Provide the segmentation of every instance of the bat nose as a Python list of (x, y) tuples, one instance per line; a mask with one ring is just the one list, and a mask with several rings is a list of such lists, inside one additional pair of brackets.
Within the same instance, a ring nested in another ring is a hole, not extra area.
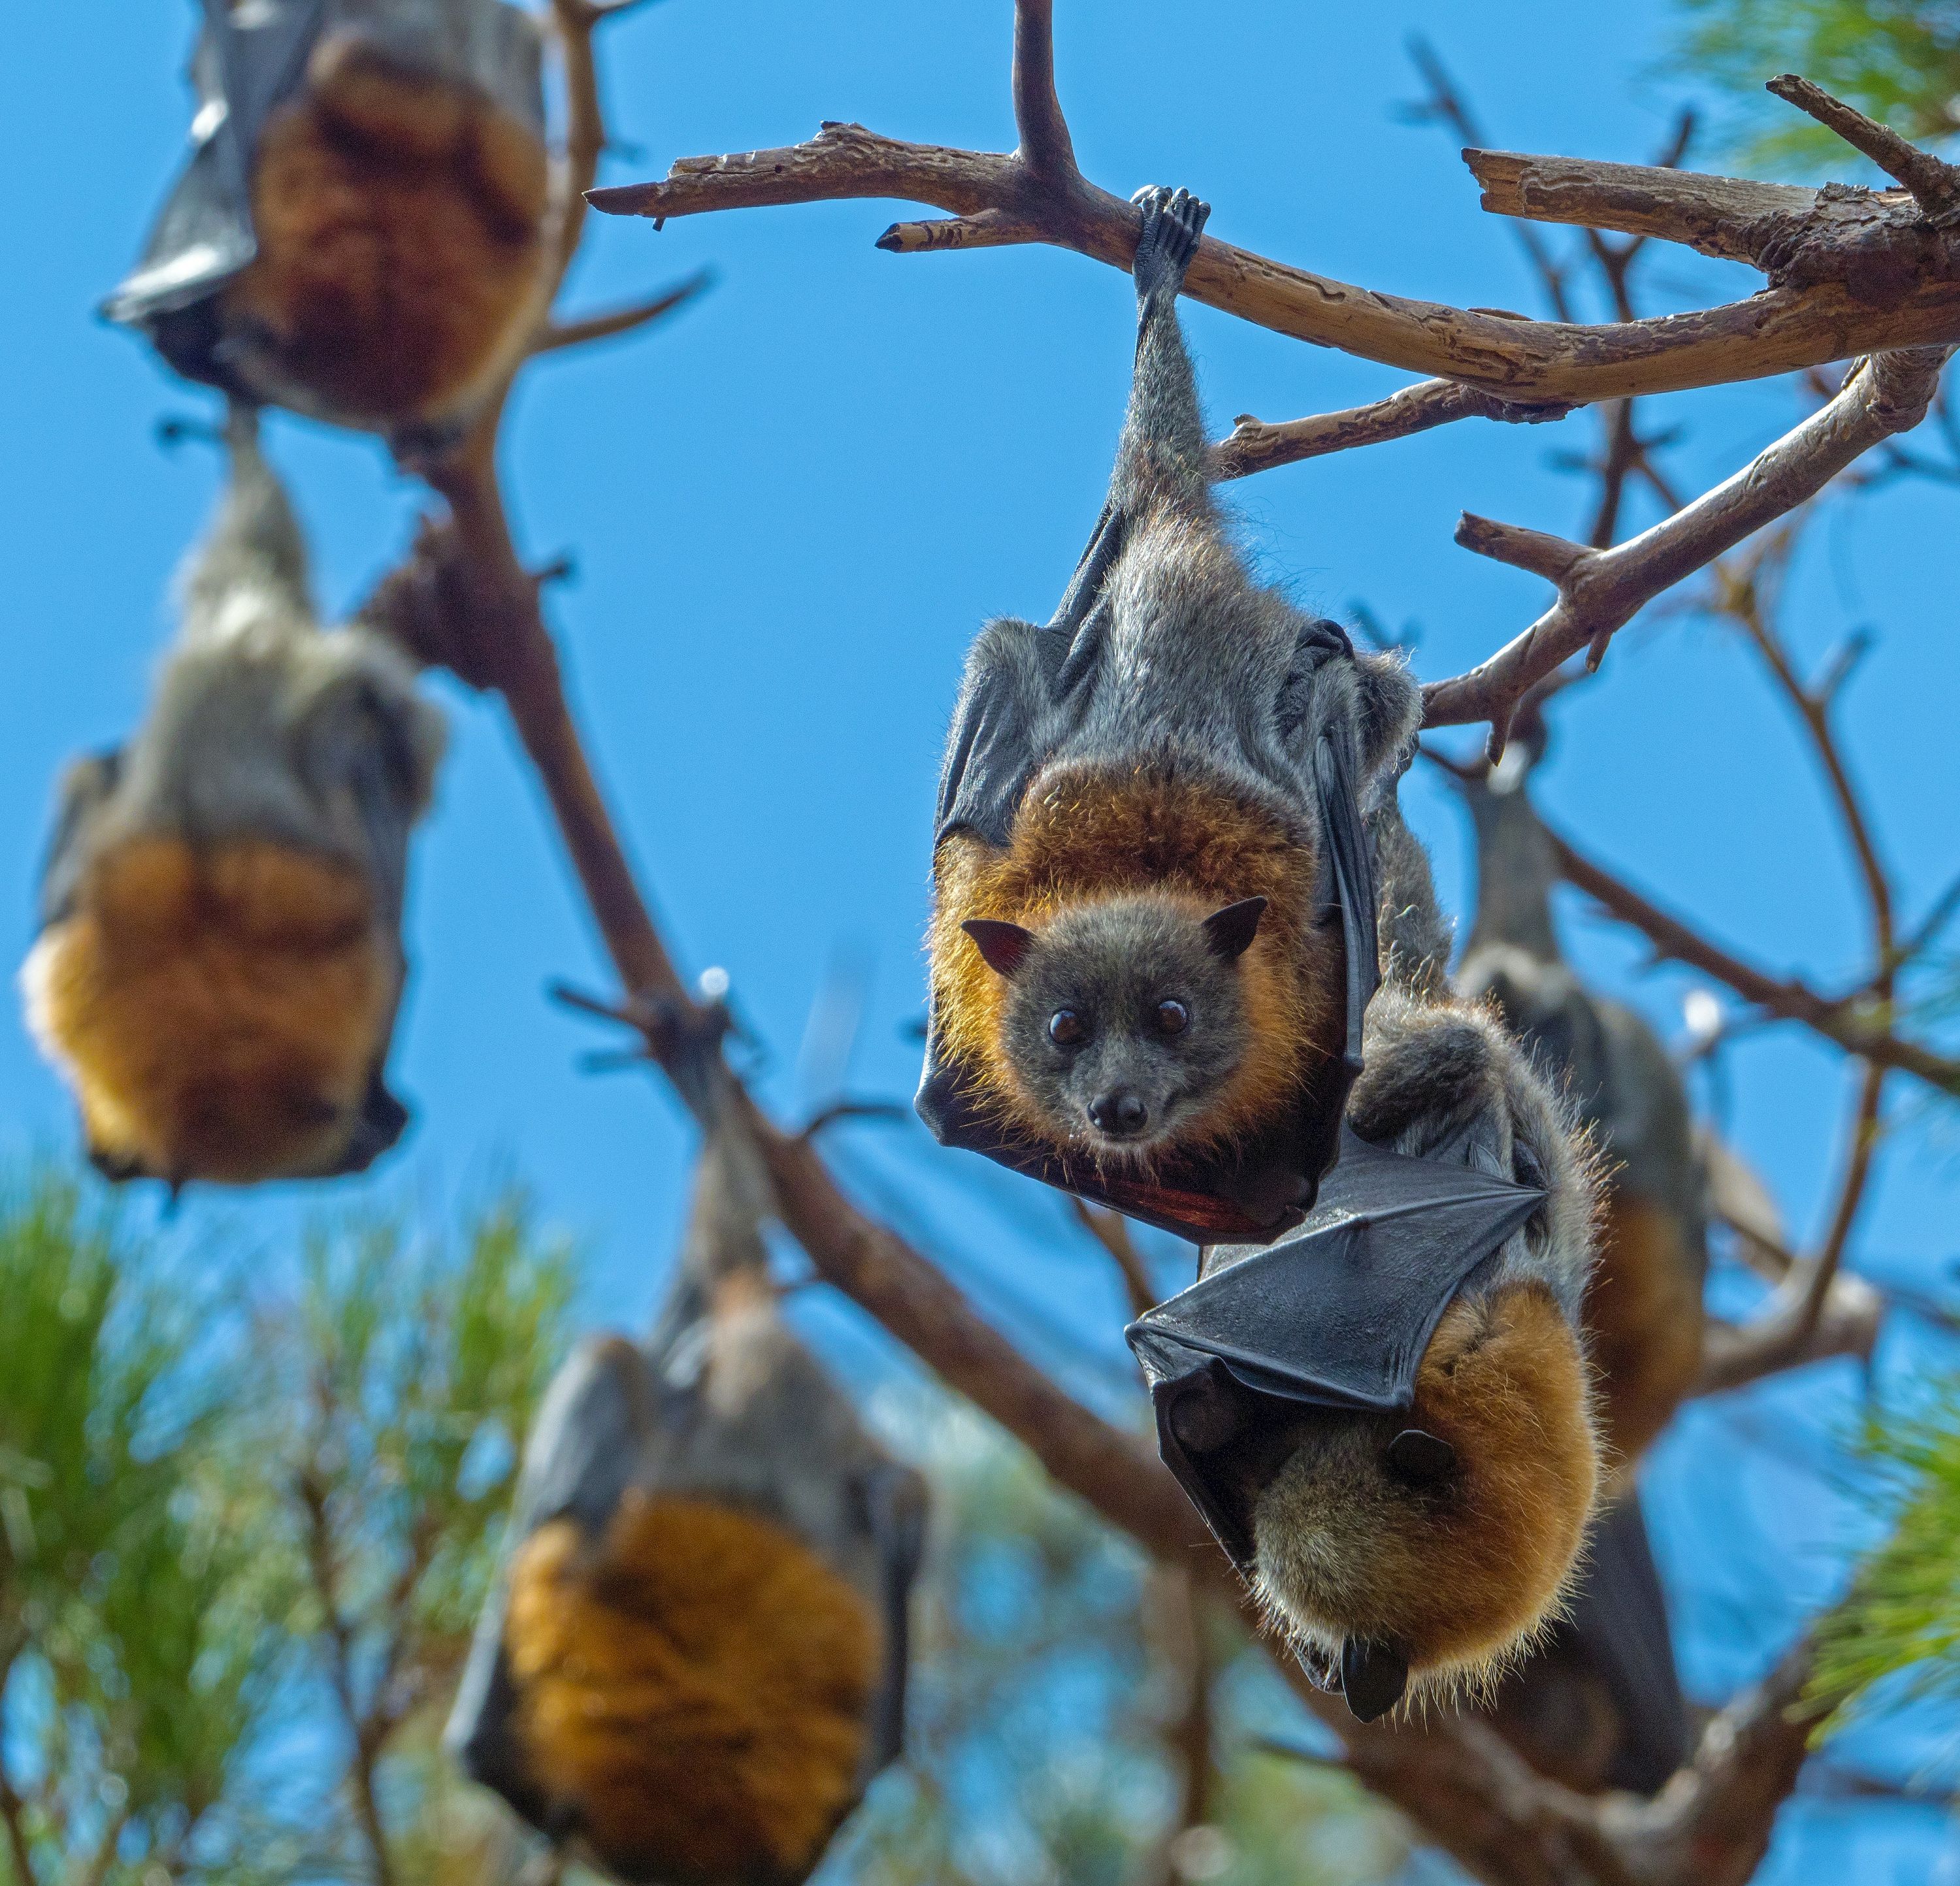
[(1130, 1137), (1141, 1133), (1148, 1123), (1148, 1110), (1141, 1097), (1129, 1091), (1118, 1090), (1100, 1096), (1089, 1105), (1088, 1112), (1092, 1124), (1101, 1132), (1111, 1137)]

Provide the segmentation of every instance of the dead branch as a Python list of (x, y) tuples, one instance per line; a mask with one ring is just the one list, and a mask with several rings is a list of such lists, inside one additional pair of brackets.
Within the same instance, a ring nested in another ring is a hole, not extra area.
[(1563, 419), (1573, 408), (1564, 403), (1532, 404), (1507, 400), (1457, 382), (1432, 379), (1405, 388), (1370, 405), (1278, 424), (1266, 424), (1247, 414), (1239, 416), (1233, 433), (1212, 448), (1213, 476), (1227, 482), (1300, 460), (1410, 436), (1468, 417), (1530, 425)]
[(1919, 422), (1929, 405), (1948, 350), (1934, 348), (1876, 356), (1862, 364), (1837, 397), (1720, 485), (1640, 536), (1608, 549), (1592, 550), (1538, 533), (1465, 514), (1456, 536), (1464, 547), (1548, 577), (1559, 589), (1554, 606), (1506, 647), (1464, 675), (1424, 686), (1424, 724), (1433, 727), (1489, 720), (1492, 757), (1501, 754), (1513, 707), (1525, 692), (1583, 648), (1596, 668), (1612, 636), (1650, 600), (1816, 493), (1872, 444)]
[(1136, 1245), (1128, 1220), (1113, 1210), (1093, 1206), (1072, 1194), (1068, 1202), (1077, 1220), (1112, 1258), (1122, 1277), (1132, 1317), (1141, 1317), (1155, 1306), (1157, 1300), (1148, 1270)]
[(552, 321), (533, 344), (533, 353), (542, 354), (621, 336), (657, 322), (686, 304), (712, 285), (713, 272), (704, 269), (657, 295), (642, 301), (561, 322)]
[[(1960, 342), (1960, 288), (1943, 232), (1933, 231), (1898, 291), (1877, 302), (1828, 240), (1799, 245), (1811, 280), (1774, 285), (1749, 301), (1679, 316), (1605, 326), (1530, 323), (1376, 292), (1302, 270), (1207, 237), (1185, 283), (1187, 294), (1258, 326), (1427, 375), (1464, 380), (1517, 402), (1576, 404), (1766, 376), (1862, 352)], [(878, 245), (896, 253), (1042, 242), (1128, 269), (1140, 223), (1128, 203), (1081, 177), (1055, 92), (1049, 0), (1020, 0), (1015, 17), (1015, 107), (1022, 147), (1013, 154), (972, 151), (889, 139), (858, 126), (829, 122), (814, 139), (794, 147), (676, 161), (665, 180), (593, 192), (593, 208), (654, 220), (730, 209), (863, 198), (898, 198), (949, 211), (950, 219), (892, 224)], [(1703, 192), (1704, 220), (1720, 225), (1733, 215), (1727, 182), (1667, 170), (1666, 202), (1679, 204)], [(1651, 232), (1678, 239), (1682, 214), (1655, 212)]]
[(1815, 119), (1871, 161), (1908, 191), (1928, 221), (1936, 227), (1951, 223), (1960, 212), (1960, 170), (1930, 154), (1920, 152), (1897, 133), (1798, 75), (1786, 74), (1767, 81), (1766, 89)]
[(1890, 1033), (1883, 1009), (1872, 1003), (1863, 990), (1841, 997), (1828, 997), (1796, 979), (1777, 977), (1710, 941), (1576, 850), (1567, 839), (1547, 829), (1559, 873), (1617, 918), (1643, 933), (1659, 956), (1698, 969), (1775, 1019), (1800, 1023), (1852, 1054), (1877, 1064), (1908, 1073), (1947, 1095), (1960, 1094), (1960, 1058), (1946, 1055)]

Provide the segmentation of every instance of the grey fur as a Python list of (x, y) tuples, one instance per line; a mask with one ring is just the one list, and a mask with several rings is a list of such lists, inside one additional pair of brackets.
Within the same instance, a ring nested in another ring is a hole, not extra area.
[[(1364, 812), (1379, 808), (1412, 745), (1421, 705), (1415, 686), (1397, 659), (1355, 655), (1333, 626), (1312, 619), (1253, 576), (1213, 499), (1204, 430), (1175, 301), (1209, 206), (1155, 188), (1138, 194), (1145, 215), (1135, 264), (1139, 329), (1131, 396), (1099, 534), (1050, 629), (1011, 619), (989, 624), (970, 652), (943, 779), (939, 836), (970, 826), (992, 843), (1005, 843), (1014, 807), (1068, 771), (1150, 769), (1211, 784), (1265, 809), (1309, 856), (1325, 852), (1314, 770), (1320, 741), (1338, 746)], [(1045, 935), (1041, 981), (1048, 991), (1128, 987), (1140, 974), (1129, 956), (1161, 957), (1169, 905), (1138, 898), (1122, 907), (1138, 921), (1133, 935), (1110, 919)], [(1033, 1027), (1010, 1028), (1007, 1050), (1028, 1092), (1054, 1089), (1049, 1045)], [(1127, 1085), (1151, 1085), (1150, 1057), (1141, 1056)], [(1092, 1134), (1083, 1136), (1099, 1153), (1131, 1150)], [(1192, 1092), (1186, 1111), (1196, 1112), (1206, 1095)]]
[[(1125, 897), (1064, 911), (1037, 934), (1011, 978), (1002, 1015), (1002, 1036), (1007, 1054), (1058, 1139), (1090, 1139), (1106, 1155), (1147, 1156), (1151, 1147), (1175, 1137), (1186, 1119), (1206, 1106), (1228, 1082), (1246, 1051), (1247, 1026), (1236, 962), (1211, 947), (1203, 922), (1153, 897)], [(1130, 1135), (1119, 1139), (1094, 1124), (1090, 1110), (1126, 1094), (1143, 1105), (1145, 1117)], [(1077, 1017), (1083, 1034), (1077, 1042), (1059, 1043), (1052, 1036), (1052, 1019), (1064, 1011)], [(1157, 1020), (1158, 1005), (1176, 1001), (1188, 1019), (1181, 1032), (1166, 1033)]]
[(1491, 1003), (1548, 1077), (1566, 1086), (1580, 1118), (1592, 1127), (1621, 1185), (1680, 1215), (1693, 1247), (1705, 1242), (1706, 1178), (1695, 1145), (1692, 1118), (1682, 1077), (1651, 1028), (1629, 1007), (1587, 991), (1564, 961), (1552, 919), (1550, 892), (1557, 876), (1545, 829), (1532, 806), (1522, 774), (1506, 766), (1488, 781), (1464, 781), (1462, 789), (1478, 832), (1478, 908), (1455, 984), (1467, 999)]

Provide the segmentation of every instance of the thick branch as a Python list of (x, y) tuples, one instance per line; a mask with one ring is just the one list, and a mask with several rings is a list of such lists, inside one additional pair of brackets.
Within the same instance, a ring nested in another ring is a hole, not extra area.
[[(1372, 291), (1205, 238), (1185, 281), (1186, 294), (1262, 327), (1427, 375), (1468, 382), (1517, 402), (1573, 404), (1761, 377), (1863, 352), (1960, 341), (1960, 281), (1925, 269), (1879, 304), (1833, 280), (1780, 288), (1718, 309), (1600, 326), (1522, 321)], [(963, 219), (994, 218), (991, 242), (1047, 242), (1128, 270), (1138, 228), (1137, 214), (1124, 199), (1073, 177), (1059, 189), (1012, 156), (902, 142), (850, 124), (830, 123), (813, 140), (794, 147), (677, 161), (666, 180), (593, 192), (592, 205), (607, 213), (660, 219), (724, 210), (858, 198), (892, 198), (929, 205)], [(944, 240), (893, 241), (900, 248), (973, 246), (964, 231)], [(1666, 171), (1671, 192), (1694, 188), (1688, 173)]]
[(1566, 839), (1547, 828), (1547, 835), (1559, 873), (1618, 919), (1643, 933), (1659, 956), (1701, 970), (1772, 1017), (1802, 1024), (1852, 1054), (1879, 1065), (1909, 1073), (1946, 1094), (1960, 1096), (1960, 1061), (1889, 1033), (1881, 1015), (1856, 997), (1831, 998), (1794, 979), (1778, 978), (1713, 943), (1576, 851)]
[(1920, 349), (1874, 357), (1850, 376), (1838, 396), (1717, 488), (1638, 536), (1607, 550), (1588, 551), (1571, 545), (1562, 574), (1544, 545), (1559, 540), (1467, 516), (1458, 536), (1465, 546), (1553, 577), (1561, 591), (1551, 609), (1510, 644), (1467, 674), (1424, 687), (1426, 726), (1491, 720), (1494, 749), (1501, 751), (1503, 732), (1515, 702), (1580, 650), (1590, 648), (1595, 664), (1609, 638), (1650, 600), (1816, 493), (1872, 444), (1917, 424), (1927, 410), (1947, 350)]
[(1212, 448), (1212, 475), (1221, 482), (1285, 465), (1362, 446), (1399, 439), (1468, 417), (1529, 425), (1562, 420), (1573, 409), (1565, 403), (1532, 404), (1509, 401), (1458, 382), (1432, 379), (1404, 389), (1370, 405), (1278, 424), (1267, 424), (1248, 415), (1240, 415), (1231, 434)]

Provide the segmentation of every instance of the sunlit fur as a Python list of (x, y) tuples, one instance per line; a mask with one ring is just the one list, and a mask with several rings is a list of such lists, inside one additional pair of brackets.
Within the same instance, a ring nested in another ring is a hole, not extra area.
[[(1597, 1487), (1599, 1464), (1589, 1413), (1588, 1369), (1573, 1333), (1548, 1291), (1520, 1283), (1478, 1302), (1459, 1299), (1446, 1313), (1423, 1358), (1413, 1407), (1405, 1414), (1315, 1423), (1254, 1507), (1258, 1590), (1287, 1626), (1338, 1656), (1351, 1635), (1392, 1643), (1409, 1659), (1413, 1695), (1484, 1681), (1555, 1616), (1570, 1583)], [(1456, 1449), (1457, 1471), (1437, 1488), (1411, 1488), (1386, 1471), (1383, 1450), (1395, 1431), (1410, 1426), (1439, 1436)]]
[(356, 38), (343, 34), (315, 49), (305, 91), (269, 119), (261, 135), (251, 193), (259, 254), (228, 290), (228, 313), (263, 335), (277, 374), (299, 383), (334, 411), (377, 420), (438, 418), (463, 402), (506, 355), (517, 325), (533, 319), (545, 254), (541, 230), (546, 196), (546, 154), (533, 129), (476, 92), (388, 65)]
[(1061, 910), (1122, 896), (1156, 895), (1182, 918), (1198, 921), (1227, 904), (1259, 895), (1269, 899), (1256, 937), (1236, 965), (1249, 1044), (1233, 1074), (1176, 1136), (1182, 1149), (1229, 1141), (1281, 1108), (1306, 1071), (1326, 1064), (1338, 1050), (1343, 1017), (1340, 946), (1311, 921), (1316, 857), (1266, 809), (1187, 774), (1138, 771), (1126, 775), (1079, 767), (1053, 768), (1030, 784), (1004, 851), (962, 832), (941, 844), (934, 867), (938, 896), (931, 940), (935, 1016), (947, 1053), (972, 1069), (982, 1104), (1006, 1122), (1042, 1135), (1079, 1137), (1084, 1123), (1049, 1120), (1001, 1042), (1006, 985), (959, 927), (969, 918), (1013, 921), (1038, 933)]
[(881, 1627), (864, 1599), (794, 1535), (759, 1518), (700, 1499), (655, 1496), (628, 1492), (597, 1551), (588, 1552), (571, 1522), (552, 1522), (527, 1539), (513, 1561), (505, 1639), (525, 1762), (553, 1823), (565, 1825), (608, 1869), (632, 1881), (761, 1882), (801, 1880), (858, 1794), (868, 1703), (883, 1655)]
[(1659, 1432), (1690, 1390), (1700, 1370), (1702, 1347), (1701, 1263), (1685, 1246), (1682, 1221), (1677, 1213), (1615, 1187), (1608, 1190), (1598, 1261), (1587, 1290), (1583, 1314), (1591, 1352), (1599, 1371), (1603, 1427), (1615, 1461), (1630, 1465)]
[(359, 873), (316, 855), (251, 840), (197, 851), (175, 837), (130, 839), (97, 860), (82, 883), (75, 913), (43, 933), (23, 971), (30, 1025), (47, 1054), (67, 1072), (78, 1095), (92, 1151), (158, 1174), (243, 1183), (326, 1164), (343, 1145), (362, 1101), (393, 1007), (396, 972), (372, 922), (371, 895)]

